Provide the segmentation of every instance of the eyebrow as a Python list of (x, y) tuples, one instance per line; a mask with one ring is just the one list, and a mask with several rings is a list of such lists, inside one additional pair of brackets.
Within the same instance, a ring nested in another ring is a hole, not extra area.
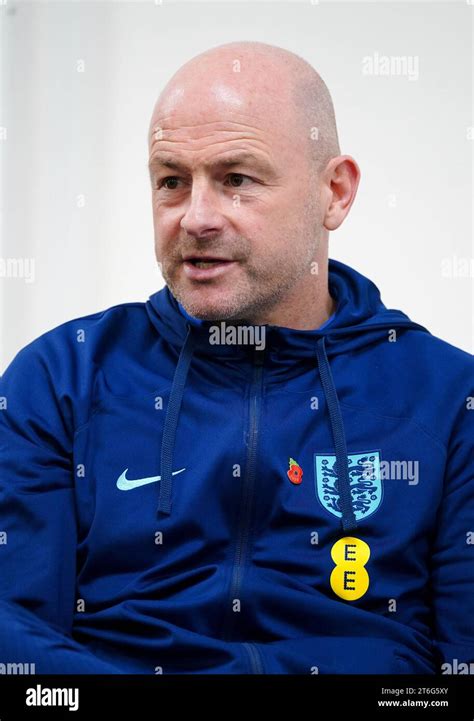
[[(271, 172), (271, 166), (262, 159), (247, 151), (241, 151), (232, 153), (225, 157), (205, 164), (205, 167), (231, 167), (249, 162), (253, 162), (255, 166), (263, 171)], [(173, 158), (174, 157), (163, 152), (155, 154), (149, 161), (148, 167), (151, 173), (152, 168), (159, 166), (163, 166), (174, 170), (183, 171), (187, 170), (186, 166)]]

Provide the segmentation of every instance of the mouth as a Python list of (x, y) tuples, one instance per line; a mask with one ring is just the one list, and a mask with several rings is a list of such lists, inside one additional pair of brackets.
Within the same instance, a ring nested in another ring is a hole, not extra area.
[(186, 276), (191, 279), (196, 280), (204, 280), (217, 277), (229, 271), (232, 267), (236, 265), (237, 261), (222, 258), (204, 257), (188, 257), (183, 260), (183, 265)]

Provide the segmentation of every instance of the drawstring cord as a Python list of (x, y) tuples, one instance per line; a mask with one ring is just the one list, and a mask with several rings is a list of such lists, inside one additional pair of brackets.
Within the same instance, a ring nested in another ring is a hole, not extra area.
[(185, 341), (181, 349), (172, 384), (164, 425), (161, 449), (161, 477), (159, 503), (157, 511), (169, 515), (171, 511), (172, 479), (172, 466), (175, 437), (184, 390), (190, 364), (194, 350), (194, 338), (191, 325), (187, 323), (188, 329)]
[(343, 423), (338, 399), (325, 347), (325, 337), (323, 336), (317, 342), (316, 351), (320, 377), (326, 399), (334, 443), (336, 459), (336, 468), (342, 516), (342, 527), (345, 532), (349, 532), (358, 527), (353, 510), (348, 465), (347, 449)]

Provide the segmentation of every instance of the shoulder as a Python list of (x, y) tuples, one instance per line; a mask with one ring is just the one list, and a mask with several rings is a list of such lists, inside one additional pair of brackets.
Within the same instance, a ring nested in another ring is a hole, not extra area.
[(24, 378), (29, 373), (54, 376), (55, 380), (67, 376), (87, 374), (86, 367), (93, 365), (97, 355), (102, 349), (109, 353), (115, 347), (126, 347), (131, 345), (130, 340), (133, 333), (137, 334), (140, 324), (148, 324), (145, 302), (128, 302), (111, 306), (93, 313), (75, 317), (47, 330), (23, 346), (16, 354), (7, 367), (4, 374), (7, 378), (11, 373), (20, 373)]
[(472, 374), (474, 370), (474, 355), (430, 333), (420, 331), (416, 329), (407, 329), (400, 337), (400, 344), (404, 357), (404, 362), (409, 366), (415, 366), (427, 373), (433, 373), (447, 377), (465, 373)]

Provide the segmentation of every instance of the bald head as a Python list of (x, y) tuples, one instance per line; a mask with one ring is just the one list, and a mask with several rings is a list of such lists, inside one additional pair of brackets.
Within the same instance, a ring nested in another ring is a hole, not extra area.
[(277, 128), (283, 135), (304, 146), (304, 151), (313, 171), (319, 172), (330, 159), (340, 154), (334, 108), (328, 88), (316, 70), (304, 59), (285, 49), (260, 42), (242, 41), (214, 47), (196, 56), (183, 65), (171, 78), (159, 96), (153, 111), (149, 129), (149, 146), (151, 147), (154, 132), (160, 132), (162, 121), (185, 106), (190, 114), (198, 116), (203, 110), (208, 111), (214, 100), (221, 107), (226, 102), (231, 110), (258, 117), (265, 126)]

